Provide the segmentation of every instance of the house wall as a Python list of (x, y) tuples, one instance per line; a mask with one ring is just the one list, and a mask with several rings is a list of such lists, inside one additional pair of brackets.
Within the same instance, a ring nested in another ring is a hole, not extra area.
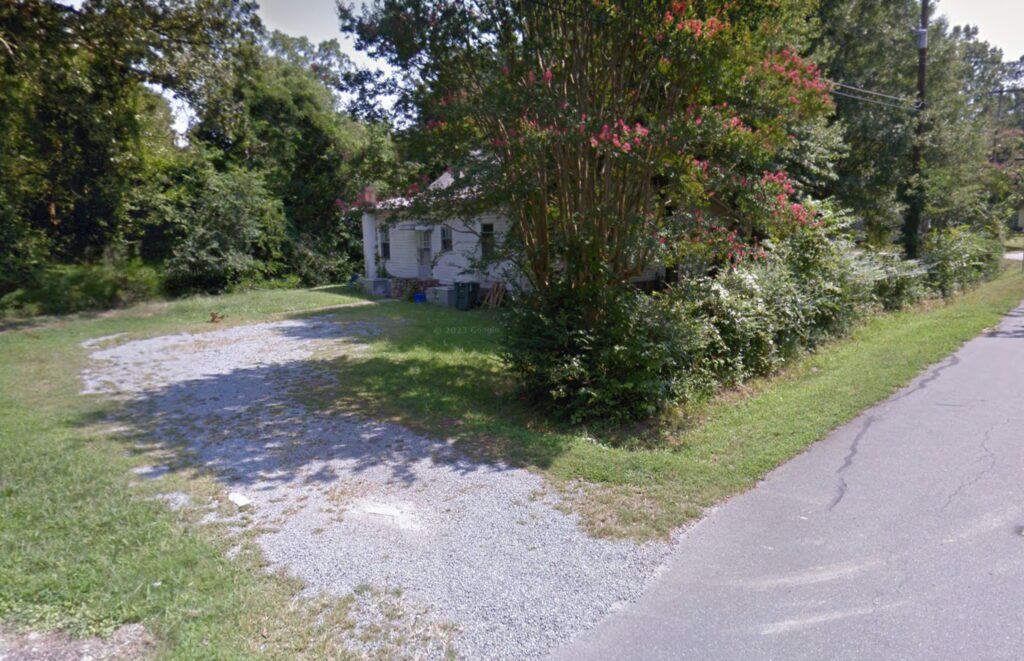
[(386, 267), (390, 276), (398, 278), (419, 278), (420, 274), (417, 258), (417, 232), (410, 229), (404, 229), (400, 227), (411, 223), (402, 223), (398, 225), (392, 225), (390, 229), (390, 258), (386, 262)]
[(499, 244), (509, 228), (508, 220), (497, 214), (486, 214), (468, 223), (456, 222), (447, 224), (453, 231), (452, 251), (441, 252), (441, 231), (439, 226), (434, 229), (432, 244), (435, 263), (432, 276), (443, 284), (451, 284), (457, 281), (466, 280), (480, 281), (485, 285), (491, 284), (494, 280), (501, 279), (501, 273), (508, 265), (494, 264), (484, 274), (471, 270), (471, 261), (480, 259), (481, 253), (479, 241), (480, 226), (489, 222), (494, 225), (496, 243)]
[[(452, 229), (452, 250), (442, 252), (441, 230), (439, 225), (433, 226), (431, 237), (432, 254), (434, 258), (432, 277), (442, 284), (450, 285), (457, 281), (477, 281), (488, 287), (496, 279), (504, 279), (503, 274), (508, 268), (508, 264), (494, 264), (484, 274), (471, 270), (471, 262), (480, 257), (479, 233), (481, 224), (490, 223), (494, 225), (496, 242), (500, 242), (509, 227), (508, 220), (497, 214), (486, 214), (467, 223), (458, 222), (447, 223)], [(418, 259), (417, 231), (413, 228), (430, 224), (413, 220), (404, 220), (390, 226), (390, 259), (386, 260), (386, 268), (389, 276), (399, 278), (420, 278)], [(377, 227), (385, 221), (376, 214), (363, 215), (363, 248), (366, 267), (366, 277), (376, 277), (377, 272), (378, 236)]]
[[(486, 287), (497, 281), (516, 282), (521, 286), (526, 283), (512, 271), (511, 265), (507, 262), (492, 264), (484, 274), (471, 269), (471, 262), (481, 257), (479, 238), (481, 224), (490, 223), (494, 225), (496, 241), (498, 245), (510, 228), (509, 220), (498, 213), (489, 213), (468, 222), (454, 221), (446, 225), (452, 228), (452, 250), (442, 252), (441, 225), (433, 226), (431, 240), (433, 260), (432, 277), (444, 285), (450, 285), (458, 281), (477, 281)], [(426, 226), (430, 223), (411, 220), (404, 220), (390, 226), (390, 259), (386, 260), (386, 268), (389, 275), (396, 278), (420, 278), (416, 226)], [(385, 221), (376, 215), (367, 213), (363, 217), (364, 258), (366, 265), (366, 277), (372, 278), (377, 276), (378, 233), (376, 228)], [(653, 265), (631, 281), (638, 282), (658, 279), (664, 276), (664, 268), (659, 265)]]

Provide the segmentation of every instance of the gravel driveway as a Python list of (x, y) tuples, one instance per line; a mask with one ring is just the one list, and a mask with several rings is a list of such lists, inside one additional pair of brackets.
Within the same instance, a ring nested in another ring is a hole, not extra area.
[(198, 463), (215, 471), (226, 491), (251, 499), (249, 525), (268, 530), (256, 538), (273, 569), (282, 569), (306, 582), (308, 594), (346, 595), (368, 586), (383, 590), (399, 589), (436, 623), (455, 626), (454, 648), (462, 658), (536, 658), (593, 624), (612, 609), (635, 599), (669, 552), (669, 544), (590, 539), (581, 529), (576, 516), (557, 510), (557, 497), (545, 492), (542, 479), (530, 471), (466, 459), (442, 441), (416, 435), (398, 426), (337, 413), (323, 413), (300, 404), (296, 388), (331, 387), (327, 372), (316, 367), (324, 358), (344, 354), (357, 358), (380, 328), (365, 322), (338, 323), (326, 316), (117, 343), (123, 338), (92, 340), (90, 368), (83, 374), (84, 392), (124, 398), (129, 419), (164, 444), (187, 448)]

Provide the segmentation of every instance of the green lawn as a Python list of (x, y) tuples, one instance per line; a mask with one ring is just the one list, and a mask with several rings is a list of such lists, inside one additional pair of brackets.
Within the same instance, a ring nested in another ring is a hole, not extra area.
[[(0, 599), (0, 619), (41, 628), (64, 627), (77, 634), (106, 632), (123, 622), (142, 621), (161, 638), (164, 655), (174, 658), (247, 658), (259, 652), (280, 658), (341, 656), (348, 623), (345, 600), (308, 608), (293, 603), (296, 586), (286, 579), (265, 575), (255, 552), (228, 561), (223, 553), (231, 541), (152, 501), (141, 500), (129, 485), (131, 466), (144, 462), (96, 423), (116, 405), (78, 394), (78, 374), (86, 359), (81, 340), (125, 331), (133, 337), (218, 328), (206, 322), (212, 309), (225, 315), (225, 325), (290, 316), (361, 300), (343, 289), (268, 291), (146, 305), (111, 313), (29, 321), (0, 334)], [(499, 363), (497, 313), (480, 310), (468, 313), (405, 303), (340, 308), (327, 312), (342, 320), (374, 320), (384, 329), (367, 353), (323, 362), (342, 377), (334, 390), (306, 392), (311, 403), (396, 420), (416, 430), (450, 438), (481, 461), (502, 458), (541, 472), (594, 534), (642, 539), (661, 537), (724, 497), (750, 487), (766, 472), (894, 390), (988, 326), (1024, 298), (1024, 275), (1012, 269), (995, 281), (949, 303), (870, 320), (851, 337), (802, 360), (774, 379), (756, 382), (707, 406), (696, 423), (682, 418), (636, 429), (588, 430), (557, 427), (536, 416), (518, 396)], [(197, 475), (193, 489), (202, 489), (206, 478)], [(650, 438), (660, 438), (663, 446), (651, 449)], [(315, 617), (325, 607), (330, 617)]]
[(1017, 251), (1024, 250), (1024, 234), (1016, 233), (1009, 236), (1004, 242), (1004, 246), (1007, 251)]
[[(266, 291), (144, 305), (118, 312), (61, 319), (34, 319), (0, 336), (0, 621), (40, 628), (64, 628), (77, 635), (108, 633), (120, 623), (142, 621), (162, 639), (162, 653), (171, 658), (249, 658), (262, 649), (274, 657), (291, 658), (304, 653), (314, 658), (345, 656), (336, 629), (346, 627), (346, 601), (300, 608), (290, 601), (297, 587), (287, 580), (265, 575), (255, 554), (242, 554), (240, 560), (226, 560), (227, 539), (197, 529), (159, 503), (140, 499), (128, 485), (130, 468), (143, 460), (127, 453), (124, 445), (106, 434), (95, 423), (114, 405), (78, 394), (85, 351), (78, 344), (85, 339), (121, 332), (139, 335), (217, 328), (206, 321), (212, 308), (226, 315), (225, 323), (264, 319), (301, 310), (361, 301), (337, 288), (305, 291)], [(316, 624), (319, 611), (330, 615)]]

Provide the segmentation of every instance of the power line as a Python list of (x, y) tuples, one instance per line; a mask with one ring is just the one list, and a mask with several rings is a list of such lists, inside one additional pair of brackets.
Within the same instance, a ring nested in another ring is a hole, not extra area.
[(878, 92), (831, 80), (826, 79), (826, 82), (836, 86), (861, 93), (880, 97), (908, 103), (914, 103), (913, 99), (906, 97), (899, 96)]
[(884, 107), (907, 111), (915, 111), (916, 108), (904, 105), (899, 105), (882, 101), (880, 101), (870, 98), (847, 93), (837, 90), (832, 90), (831, 94), (842, 97), (860, 101), (866, 103)]

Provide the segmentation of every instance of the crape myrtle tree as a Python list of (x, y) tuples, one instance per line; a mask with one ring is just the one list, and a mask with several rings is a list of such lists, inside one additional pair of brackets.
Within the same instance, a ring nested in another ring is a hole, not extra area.
[[(728, 228), (737, 240), (762, 238), (792, 222), (808, 222), (810, 212), (791, 198), (796, 189), (779, 166), (780, 152), (832, 104), (816, 67), (797, 54), (809, 5), (802, 1), (730, 2), (460, 2), (400, 0), (374, 4), (358, 17), (343, 9), (344, 26), (358, 35), (360, 47), (386, 60), (399, 72), (401, 103), (431, 135), (456, 176), (452, 187), (415, 196), (439, 220), (499, 208), (510, 215), (526, 278), (538, 291), (561, 285), (596, 294), (626, 281), (663, 256), (662, 250), (694, 232)], [(718, 201), (719, 219), (695, 212)], [(733, 258), (745, 248), (736, 244)]]
[[(443, 221), (501, 209), (513, 226), (503, 258), (516, 261), (528, 286), (519, 299), (509, 339), (512, 366), (529, 381), (538, 363), (571, 353), (584, 385), (589, 371), (642, 370), (656, 359), (638, 355), (614, 368), (594, 355), (621, 336), (656, 338), (653, 317), (637, 320), (637, 299), (626, 283), (654, 263), (674, 264), (697, 250), (708, 268), (723, 268), (762, 249), (766, 241), (815, 222), (814, 210), (800, 198), (799, 183), (787, 173), (787, 162), (832, 159), (831, 149), (801, 148), (831, 110), (829, 91), (816, 66), (800, 55), (809, 35), (813, 3), (804, 0), (692, 1), (387, 0), (369, 5), (359, 14), (341, 4), (342, 29), (356, 35), (358, 47), (388, 63), (395, 74), (384, 82), (401, 116), (429, 136), (434, 162), (450, 167), (454, 184), (442, 190), (424, 190), (422, 181), (410, 185), (411, 212)], [(661, 397), (660, 392), (641, 395), (640, 400)]]

